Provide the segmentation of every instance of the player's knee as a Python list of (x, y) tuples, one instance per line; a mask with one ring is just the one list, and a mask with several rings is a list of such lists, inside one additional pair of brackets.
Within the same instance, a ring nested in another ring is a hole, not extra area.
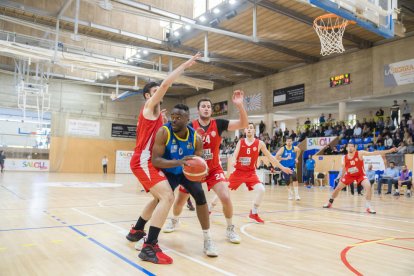
[(263, 184), (257, 184), (254, 186), (254, 190), (258, 192), (264, 192), (265, 190), (265, 188)]
[(172, 206), (174, 202), (174, 194), (171, 192), (167, 192), (169, 193), (165, 193), (161, 195), (160, 194), (159, 201), (161, 202), (165, 202), (163, 203), (170, 205), (168, 206)]
[(230, 196), (229, 194), (225, 194), (221, 196), (220, 195), (220, 200), (223, 206), (224, 205), (230, 205), (231, 203)]
[(207, 202), (204, 191), (201, 189), (202, 190), (198, 190), (193, 193), (193, 196), (196, 203), (196, 205), (203, 205), (207, 203)]

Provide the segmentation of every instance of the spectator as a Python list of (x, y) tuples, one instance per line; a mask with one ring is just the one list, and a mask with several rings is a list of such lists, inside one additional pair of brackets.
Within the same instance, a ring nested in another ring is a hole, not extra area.
[(315, 164), (315, 160), (313, 160), (312, 155), (309, 155), (308, 158), (305, 163), (306, 173), (308, 189), (309, 188), (312, 186), (310, 185), (314, 185), (314, 174)]
[(323, 113), (322, 113), (319, 119), (319, 121), (320, 125), (324, 125), (325, 121), (325, 117)]
[(362, 131), (361, 127), (359, 123), (357, 123), (354, 128), (353, 132), (353, 136), (356, 137), (361, 137), (362, 133)]
[(384, 146), (382, 141), (378, 141), (377, 143), (376, 150), (380, 150), (379, 151), (381, 150), (385, 150), (385, 146)]
[(394, 122), (389, 118), (391, 117), (387, 117), (384, 124), (384, 128), (386, 128), (393, 129), (394, 127)]
[(295, 138), (296, 140), (297, 135), (294, 130), (291, 130), (291, 132), (290, 136), (295, 142)]
[(369, 180), (371, 185), (373, 185), (375, 181), (375, 171), (373, 169), (373, 165), (371, 164), (368, 165), (368, 170), (366, 171), (366, 175), (368, 179)]
[(353, 135), (354, 132), (348, 124), (346, 131), (345, 132), (345, 137), (348, 139), (350, 139)]
[(408, 170), (406, 165), (403, 165), (401, 170), (399, 174), (398, 182), (395, 185), (394, 183), (395, 191), (394, 196), (400, 196), (400, 190), (402, 185), (406, 185), (407, 186), (406, 197), (411, 197), (412, 176), (412, 174), (411, 170)]
[(329, 144), (325, 150), (324, 149), (324, 154), (327, 155), (332, 155), (333, 153), (333, 151), (330, 145)]
[(328, 114), (327, 122), (331, 124), (335, 121), (334, 120), (332, 117), (332, 114)]
[(356, 185), (357, 187), (357, 191), (358, 195), (363, 195), (362, 193), (362, 189), (363, 189), (362, 185), (355, 180), (354, 182), (350, 184), (350, 186), (351, 194), (354, 195), (354, 189)]
[(333, 131), (331, 126), (329, 125), (327, 129), (325, 130), (324, 135), (324, 136), (329, 137), (327, 136), (332, 136), (333, 135)]
[(377, 120), (378, 119), (382, 119), (383, 120), (384, 115), (384, 111), (381, 107), (376, 113)]
[(4, 165), (6, 157), (4, 153), (4, 151), (0, 151), (0, 165), (1, 173), (5, 172), (4, 171)]
[(382, 189), (381, 191), (383, 182), (388, 184), (388, 189), (386, 194), (391, 194), (392, 190), (392, 185), (398, 183), (398, 179), (399, 173), (398, 169), (395, 167), (395, 163), (394, 162), (390, 162), (389, 165), (390, 166), (386, 168), (384, 173), (381, 179), (378, 184), (378, 193), (380, 196)]
[(310, 129), (311, 125), (311, 120), (310, 122), (309, 116), (304, 123), (304, 125), (306, 130)]
[(106, 174), (107, 174), (107, 171), (108, 159), (105, 155), (102, 160), (103, 173)]
[(406, 146), (405, 142), (400, 142), (399, 146), (398, 144), (397, 153), (403, 154), (406, 154), (408, 150), (407, 145)]
[(261, 121), (259, 125), (259, 132), (260, 134), (264, 133), (265, 129), (265, 125), (263, 121)]
[(404, 100), (403, 103), (403, 110), (402, 114), (406, 121), (408, 121), (410, 116), (411, 111), (411, 107), (408, 105), (407, 100)]
[(394, 125), (399, 126), (399, 112), (400, 108), (397, 102), (397, 100), (394, 100), (394, 104), (392, 105), (390, 109), (391, 113), (391, 119)]
[(278, 134), (280, 130), (280, 126), (279, 128), (278, 124), (276, 120), (274, 123), (274, 134), (277, 135), (278, 135)]
[(388, 135), (387, 134), (385, 141), (384, 139), (384, 143), (385, 149), (389, 149), (389, 148), (393, 147), (393, 139)]
[(411, 145), (413, 144), (412, 137), (408, 131), (406, 132), (404, 132), (403, 142), (407, 145)]
[(414, 131), (414, 124), (412, 118), (412, 117), (410, 114), (408, 121), (407, 119), (407, 124), (408, 128), (410, 131)]

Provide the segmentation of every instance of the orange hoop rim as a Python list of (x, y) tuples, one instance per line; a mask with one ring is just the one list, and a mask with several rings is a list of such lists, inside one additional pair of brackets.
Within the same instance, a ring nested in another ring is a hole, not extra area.
[[(339, 29), (340, 28), (345, 27), (351, 24), (356, 24), (356, 22), (348, 20), (337, 15), (332, 13), (329, 13), (316, 17), (314, 20), (313, 24), (315, 28), (317, 28), (325, 30)], [(317, 21), (322, 20), (328, 18), (341, 18), (345, 21), (341, 24), (330, 26), (322, 26), (317, 23), (319, 22)]]

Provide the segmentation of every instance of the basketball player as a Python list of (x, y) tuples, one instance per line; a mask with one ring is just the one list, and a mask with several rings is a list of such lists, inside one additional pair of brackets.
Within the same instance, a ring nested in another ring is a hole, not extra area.
[(158, 245), (158, 236), (162, 226), (174, 201), (174, 196), (171, 187), (163, 173), (152, 165), (151, 160), (151, 152), (154, 142), (155, 135), (158, 130), (163, 124), (163, 116), (159, 106), (167, 90), (178, 77), (188, 68), (192, 66), (201, 55), (197, 54), (189, 60), (178, 67), (172, 72), (167, 77), (160, 85), (153, 82), (147, 84), (143, 90), (143, 95), (146, 100), (144, 106), (139, 115), (136, 132), (137, 140), (135, 150), (130, 163), (132, 171), (146, 191), (151, 193), (153, 198), (144, 208), (135, 226), (132, 227), (126, 238), (131, 241), (136, 242), (140, 240), (145, 236), (144, 227), (147, 221), (151, 219), (148, 235), (144, 243), (139, 257), (144, 260), (159, 264), (170, 264), (173, 262), (172, 258), (162, 252)]
[(376, 214), (376, 212), (371, 206), (371, 185), (368, 179), (365, 174), (363, 156), (382, 155), (386, 155), (384, 154), (395, 152), (397, 148), (393, 148), (388, 150), (368, 152), (366, 151), (357, 151), (354, 144), (348, 142), (347, 149), (348, 154), (345, 155), (342, 160), (342, 169), (343, 175), (339, 183), (333, 192), (330, 198), (328, 203), (323, 206), (325, 208), (330, 208), (341, 190), (346, 186), (352, 184), (355, 180), (357, 184), (360, 183), (365, 191), (366, 197), (366, 211), (371, 214)]
[[(232, 100), (239, 111), (240, 116), (238, 120), (212, 119), (212, 103), (210, 99), (206, 98), (200, 99), (197, 105), (199, 118), (193, 121), (191, 125), (203, 138), (203, 156), (207, 163), (209, 168), (209, 173), (206, 178), (206, 182), (209, 190), (213, 189), (222, 203), (223, 207), (223, 212), (227, 222), (226, 237), (232, 243), (240, 243), (241, 239), (235, 231), (232, 220), (233, 214), (233, 206), (231, 201), (228, 187), (224, 172), (220, 164), (219, 155), (219, 148), (222, 140), (221, 136), (223, 131), (233, 131), (248, 127), (248, 117), (243, 105), (244, 91), (237, 90), (233, 92)], [(174, 204), (173, 211), (174, 216), (169, 222), (164, 230), (167, 233), (175, 231), (178, 222), (178, 218), (189, 196), (187, 192), (184, 188), (180, 187), (178, 196)]]
[(180, 183), (190, 193), (195, 200), (196, 204), (197, 215), (203, 231), (204, 239), (204, 252), (207, 256), (214, 257), (218, 256), (217, 251), (212, 241), (210, 233), (210, 228), (209, 213), (206, 198), (202, 187), (201, 182), (193, 182), (189, 180), (184, 176), (182, 166), (189, 157), (193, 155), (202, 156), (203, 152), (202, 136), (197, 135), (194, 129), (188, 125), (189, 119), (189, 107), (183, 104), (177, 104), (171, 112), (171, 121), (158, 130), (152, 152), (152, 164), (156, 167), (162, 169), (173, 191)]
[[(244, 183), (245, 183), (249, 191), (255, 190), (256, 194), (249, 217), (252, 220), (257, 223), (265, 223), (258, 215), (258, 209), (262, 201), (264, 195), (265, 189), (264, 185), (260, 181), (256, 173), (256, 165), (260, 152), (264, 154), (275, 168), (278, 167), (286, 174), (291, 174), (292, 170), (281, 165), (279, 161), (268, 151), (264, 142), (254, 137), (255, 128), (253, 123), (249, 123), (249, 127), (244, 130), (246, 135), (246, 139), (240, 139), (236, 146), (235, 153), (234, 151), (235, 171), (230, 175), (229, 182), (229, 188), (232, 190), (236, 190)], [(210, 210), (211, 212), (216, 204), (218, 198), (216, 195), (212, 202)]]
[(288, 187), (288, 199), (291, 200), (293, 199), (293, 194), (290, 185), (291, 181), (293, 183), (293, 187), (296, 201), (299, 201), (300, 199), (298, 188), (298, 183), (296, 170), (296, 166), (298, 162), (298, 159), (302, 151), (297, 147), (292, 145), (292, 138), (287, 136), (286, 141), (286, 145), (280, 148), (276, 154), (276, 158), (281, 161), (280, 163), (284, 166), (289, 168), (292, 170), (292, 174), (287, 174), (282, 171), (282, 179), (286, 180), (286, 184)]

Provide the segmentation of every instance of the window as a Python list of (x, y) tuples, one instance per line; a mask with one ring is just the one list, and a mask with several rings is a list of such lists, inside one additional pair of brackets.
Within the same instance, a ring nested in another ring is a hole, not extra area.
[(223, 2), (225, 0), (194, 0), (193, 3), (194, 3), (193, 10), (193, 18), (199, 17), (201, 15), (205, 13), (206, 13), (207, 9), (206, 8), (206, 1), (208, 1), (208, 6), (210, 11), (211, 10), (215, 7)]
[(281, 131), (285, 131), (286, 129), (286, 123), (285, 122), (281, 122), (280, 124), (280, 128), (283, 130)]
[(356, 114), (349, 114), (348, 117), (348, 124), (352, 126), (352, 127), (355, 126), (356, 122)]

